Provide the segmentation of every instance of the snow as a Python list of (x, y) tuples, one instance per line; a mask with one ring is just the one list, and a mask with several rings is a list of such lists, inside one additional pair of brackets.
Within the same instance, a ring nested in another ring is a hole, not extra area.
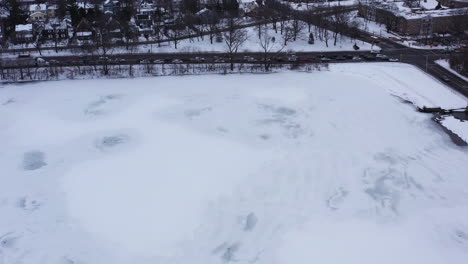
[(20, 24), (15, 26), (15, 30), (16, 32), (25, 31), (32, 31), (32, 24)]
[(397, 97), (411, 99), (417, 104), (432, 104), (455, 107), (466, 104), (467, 100), (412, 66), (396, 63), (332, 64), (328, 72), (285, 72), (274, 74), (215, 75), (106, 80), (60, 81), (3, 86), (0, 90), (0, 165), (2, 169), (0, 191), (0, 259), (5, 263), (132, 263), (211, 264), (227, 262), (268, 264), (305, 263), (380, 263), (466, 263), (468, 236), (467, 150), (456, 146), (430, 119), (430, 115), (420, 113)]
[(86, 31), (82, 31), (84, 32), (76, 32), (76, 35), (81, 37), (86, 36), (92, 36), (92, 32)]
[(296, 10), (304, 10), (313, 9), (319, 7), (323, 7), (344, 6), (356, 6), (358, 5), (358, 1), (354, 0), (346, 0), (342, 1), (335, 1), (325, 2), (327, 1), (319, 2), (312, 2), (308, 3), (306, 2), (302, 2), (294, 3), (296, 2), (285, 1), (285, 2), (290, 4), (291, 8), (295, 9)]
[[(167, 42), (161, 43), (160, 48), (158, 44), (145, 44), (134, 46), (129, 51), (124, 47), (117, 47), (111, 48), (108, 52), (111, 54), (145, 53), (186, 52), (226, 52), (226, 45), (224, 41), (218, 43), (213, 38), (213, 44), (210, 43), (209, 36), (204, 36), (203, 41), (201, 38), (185, 39), (178, 42), (176, 50), (173, 42)], [(326, 47), (326, 43), (315, 36), (315, 44), (312, 45), (308, 44), (308, 34), (307, 27), (299, 35), (297, 41), (290, 41), (283, 50), (306, 51), (354, 51), (353, 46), (356, 42), (361, 51), (373, 50), (380, 50), (380, 47), (358, 40), (353, 40), (345, 36), (339, 36), (338, 41), (336, 46), (333, 45), (333, 39), (329, 39), (329, 47)], [(257, 52), (262, 50), (258, 40), (258, 34), (255, 27), (251, 27), (246, 29), (249, 38), (239, 49), (240, 52), (245, 51)], [(46, 50), (41, 52), (42, 55), (34, 51), (30, 51), (30, 53), (39, 56), (62, 56), (79, 55), (80, 51), (60, 50), (58, 54), (53, 50)], [(280, 33), (275, 33), (269, 23), (269, 35), (276, 38), (278, 49), (282, 41), (282, 37)], [(1, 58), (16, 57), (17, 53), (7, 53), (5, 52), (0, 54)], [(52, 41), (42, 45), (52, 47), (56, 44)], [(86, 32), (77, 32), (77, 35), (83, 36), (92, 33)], [(19, 48), (32, 47), (27, 45), (18, 45), (14, 48)], [(140, 41), (147, 41), (143, 36)], [(331, 31), (329, 31), (329, 37), (333, 36)]]
[(455, 75), (468, 82), (468, 77), (466, 77), (456, 71), (451, 68), (447, 60), (445, 59), (439, 59), (441, 60), (436, 60), (435, 63), (441, 66), (449, 71)]
[[(320, 41), (319, 36), (314, 36), (314, 44), (308, 44), (308, 37), (307, 26), (299, 35), (296, 41), (289, 41), (283, 50), (293, 50), (297, 52), (318, 51), (354, 51), (353, 46), (356, 42), (362, 51), (375, 49), (378, 50), (381, 48), (359, 40), (353, 40), (345, 36), (340, 36), (336, 46), (333, 45), (333, 32), (329, 31), (330, 41), (329, 39), (327, 48), (325, 41)], [(192, 42), (188, 39), (183, 40), (178, 43), (178, 47), (176, 50), (173, 42), (163, 43), (161, 47), (157, 47), (157, 44), (153, 44), (152, 47), (146, 45), (147, 48), (152, 48), (149, 50), (156, 53), (159, 52), (226, 52), (226, 45), (224, 41), (218, 43), (213, 38), (213, 44), (210, 43), (209, 36), (205, 36), (203, 40), (194, 38)], [(258, 37), (257, 27), (250, 27), (246, 29), (248, 37), (247, 41), (243, 43), (239, 49), (239, 51), (252, 52), (261, 52), (262, 50)], [(274, 37), (278, 50), (282, 45), (283, 39), (278, 26), (278, 31), (276, 34), (269, 23), (269, 36)], [(147, 51), (144, 47), (140, 47), (141, 51)]]
[(32, 12), (41, 11), (45, 12), (47, 8), (46, 4), (34, 4), (29, 6), (29, 11)]
[(452, 132), (458, 135), (466, 142), (468, 142), (468, 122), (464, 121), (465, 122), (460, 122), (460, 120), (456, 119), (452, 116), (447, 116), (442, 119), (441, 122), (444, 126), (449, 128)]

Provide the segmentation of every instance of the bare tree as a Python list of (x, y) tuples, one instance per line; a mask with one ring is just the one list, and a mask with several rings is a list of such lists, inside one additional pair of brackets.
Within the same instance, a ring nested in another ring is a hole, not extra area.
[(206, 24), (205, 24), (207, 28), (210, 40), (210, 43), (213, 44), (213, 40), (218, 29), (219, 18), (217, 14), (216, 13), (212, 13), (206, 20)]
[(234, 70), (234, 65), (233, 60), (234, 56), (238, 51), (239, 47), (247, 40), (247, 33), (245, 29), (241, 28), (240, 27), (240, 23), (231, 17), (228, 22), (228, 24), (227, 31), (223, 32), (223, 38), (226, 45), (226, 50), (228, 54), (229, 58), (231, 71)]
[(159, 48), (160, 46), (161, 48), (161, 42), (163, 38), (163, 29), (162, 25), (156, 24), (158, 25), (153, 26), (153, 32), (152, 39), (157, 42)]
[(269, 30), (267, 25), (261, 25), (263, 26), (258, 29), (262, 32), (259, 33), (260, 38), (259, 40), (259, 44), (262, 51), (262, 59), (265, 71), (269, 71), (272, 63), (272, 56), (281, 52), (285, 46), (275, 40), (275, 38), (270, 35)]
[(332, 31), (333, 29), (334, 46), (336, 46), (337, 42), (338, 36), (344, 32), (348, 29), (348, 23), (351, 21), (350, 16), (348, 12), (345, 12), (345, 10), (343, 6), (334, 6), (332, 9), (331, 18)]

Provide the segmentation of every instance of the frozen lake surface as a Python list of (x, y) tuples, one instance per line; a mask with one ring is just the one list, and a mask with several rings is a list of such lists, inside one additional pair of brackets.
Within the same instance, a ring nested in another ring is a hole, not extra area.
[[(331, 65), (330, 71), (307, 73), (293, 72), (253, 75), (215, 75), (126, 79), (46, 82), (22, 85), (8, 85), (0, 88), (0, 264), (24, 263), (28, 264), (149, 263), (178, 264), (253, 263), (264, 264), (357, 263), (460, 264), (468, 261), (468, 150), (452, 143), (447, 135), (425, 114), (418, 113), (413, 105), (403, 102), (409, 100), (419, 106), (464, 107), (467, 100), (411, 66), (402, 64), (377, 63)], [(455, 132), (465, 133), (467, 124), (448, 119), (447, 126)]]

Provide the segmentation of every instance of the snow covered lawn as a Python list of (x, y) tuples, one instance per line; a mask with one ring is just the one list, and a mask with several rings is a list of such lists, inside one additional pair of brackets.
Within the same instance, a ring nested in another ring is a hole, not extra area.
[[(176, 50), (174, 42), (166, 42), (159, 44), (144, 44), (135, 46), (130, 51), (123, 47), (115, 47), (107, 51), (110, 54), (145, 53), (161, 53), (184, 52), (226, 52), (227, 50), (224, 40), (220, 42), (216, 42), (214, 36), (212, 45), (208, 35), (202, 38), (185, 39), (178, 42)], [(374, 49), (380, 50), (379, 46), (372, 45), (366, 42), (355, 40), (345, 36), (338, 36), (337, 46), (333, 45), (333, 32), (329, 31), (329, 35), (328, 46), (315, 35), (315, 44), (308, 44), (308, 40), (309, 34), (306, 27), (298, 36), (297, 41), (289, 41), (282, 51), (309, 52), (318, 51), (354, 51), (353, 46), (355, 43), (359, 46), (361, 51), (366, 51)], [(249, 38), (239, 47), (239, 52), (259, 52), (263, 51), (259, 43), (257, 27), (250, 27), (245, 29)], [(29, 53), (35, 56), (60, 56), (81, 55), (79, 51), (73, 52), (69, 50), (61, 51), (57, 53), (53, 50), (46, 50), (41, 52), (42, 55), (34, 51)], [(276, 43), (271, 52), (279, 51), (283, 45), (283, 38), (279, 31), (276, 34), (269, 23), (269, 35), (275, 38)], [(12, 54), (2, 53), (0, 58), (17, 58), (18, 54)]]
[[(333, 45), (333, 32), (329, 31), (330, 40), (328, 40), (328, 46), (315, 35), (315, 44), (308, 44), (308, 36), (307, 27), (299, 34), (299, 35), (296, 41), (289, 41), (282, 51), (291, 50), (298, 52), (317, 51), (354, 51), (353, 46), (355, 42), (360, 48), (360, 50), (369, 50), (376, 49), (380, 50), (380, 48), (359, 40), (353, 40), (345, 36), (339, 36), (338, 41), (336, 46)], [(226, 45), (224, 41), (218, 42), (214, 40), (212, 45), (208, 36), (204, 36), (203, 40), (195, 38), (192, 40), (186, 39), (179, 42), (176, 50), (173, 42), (162, 43), (162, 48), (156, 44), (139, 46), (139, 52), (148, 52), (148, 50), (155, 53), (162, 52), (226, 52)], [(250, 27), (245, 29), (247, 31), (248, 39), (243, 43), (239, 49), (240, 52), (244, 51), (249, 52), (261, 52), (262, 50), (258, 36), (257, 27)], [(283, 39), (278, 28), (278, 34), (271, 28), (271, 24), (269, 24), (269, 35), (275, 38), (276, 46), (272, 51), (278, 51), (283, 44)]]
[(465, 106), (466, 100), (411, 66), (402, 64), (377, 63), (331, 65), (330, 71), (309, 73), (287, 72), (274, 74), (216, 75), (107, 80), (63, 81), (4, 86), (0, 90), (0, 263), (45, 263), (49, 264), (92, 263), (157, 263), (186, 264), (253, 263), (266, 264), (353, 263), (462, 264), (468, 259), (468, 151), (452, 143), (447, 135), (431, 121), (429, 115), (419, 113), (400, 98), (410, 99), (419, 105)]

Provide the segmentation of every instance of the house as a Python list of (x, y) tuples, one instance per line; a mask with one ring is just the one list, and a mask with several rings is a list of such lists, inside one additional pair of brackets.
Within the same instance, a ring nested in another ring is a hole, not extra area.
[(213, 23), (217, 23), (219, 20), (217, 13), (207, 8), (204, 8), (202, 9), (196, 13), (197, 17), (202, 24)]
[(75, 29), (75, 31), (74, 33), (77, 40), (85, 41), (94, 39), (96, 32), (93, 26), (84, 18), (78, 23), (78, 24)]
[(122, 39), (123, 37), (123, 35), (121, 25), (119, 22), (111, 17), (107, 22), (106, 25), (106, 30), (108, 35), (109, 33), (109, 37), (112, 38)]
[[(83, 9), (87, 11), (91, 9), (95, 9), (95, 5), (93, 4), (92, 4), (85, 2), (78, 2), (77, 5), (79, 9)], [(99, 5), (97, 5), (97, 8), (102, 10), (103, 8), (103, 6)]]
[(46, 4), (31, 4), (33, 5), (29, 5), (29, 22), (32, 23), (43, 22), (47, 20), (47, 8)]
[(14, 40), (15, 44), (30, 43), (34, 41), (33, 26), (32, 24), (23, 24), (25, 25), (19, 24), (21, 25), (16, 25), (15, 28)]
[(103, 5), (103, 9), (104, 13), (109, 14), (115, 14), (119, 11), (120, 7), (120, 2), (115, 0), (106, 0)]
[(151, 16), (155, 13), (156, 9), (154, 8), (152, 3), (144, 2), (142, 3), (141, 3), (137, 11), (138, 14), (143, 14)]
[(136, 17), (136, 21), (135, 19), (136, 25), (137, 25), (141, 28), (148, 28), (152, 26), (153, 24), (153, 20), (152, 20), (150, 15), (146, 14), (137, 14)]
[(68, 39), (69, 35), (68, 34), (68, 26), (66, 22), (64, 21), (57, 21), (57, 20), (50, 23), (46, 24), (42, 30), (42, 40), (63, 40)]
[(255, 1), (251, 1), (247, 2), (244, 2), (240, 3), (239, 8), (242, 13), (247, 15), (255, 11), (259, 6), (257, 2)]
[(45, 4), (33, 4), (29, 6), (29, 14), (35, 13), (38, 12), (43, 13), (45, 16), (47, 13), (47, 5)]
[(54, 18), (58, 15), (57, 14), (58, 6), (56, 5), (50, 5), (48, 6), (47, 7), (47, 16), (49, 19)]
[(45, 14), (41, 12), (35, 12), (31, 14), (30, 13), (28, 21), (31, 23), (43, 22), (46, 21), (47, 17), (46, 14)]
[(429, 35), (441, 33), (441, 34), (450, 32), (457, 33), (454, 31), (463, 31), (468, 29), (468, 8), (431, 10), (417, 11), (401, 6), (395, 7), (396, 2), (391, 3), (369, 4), (359, 4), (358, 10), (358, 14), (365, 18), (378, 23), (386, 25), (387, 29), (393, 31), (406, 35), (421, 35), (427, 38)]

